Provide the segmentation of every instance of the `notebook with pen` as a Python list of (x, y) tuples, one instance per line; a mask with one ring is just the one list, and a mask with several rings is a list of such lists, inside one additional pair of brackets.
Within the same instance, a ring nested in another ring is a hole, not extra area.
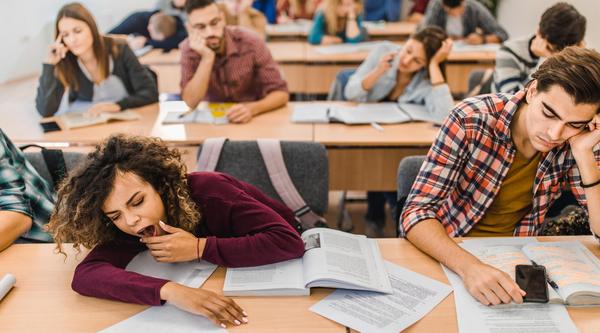
[(161, 112), (165, 112), (166, 114), (163, 120), (163, 124), (201, 123), (216, 124), (228, 124), (228, 119), (226, 116), (226, 111), (235, 103), (209, 103), (203, 102), (195, 109), (190, 109), (184, 101), (166, 101), (160, 103)]
[(323, 123), (338, 122), (351, 125), (356, 124), (362, 124), (379, 123), (386, 124), (401, 123), (415, 121), (425, 121), (439, 124), (440, 120), (426, 110), (425, 106), (417, 104), (399, 104), (390, 102), (388, 103), (366, 103), (354, 105), (342, 105), (327, 103), (315, 103), (294, 105), (291, 121), (299, 123)]

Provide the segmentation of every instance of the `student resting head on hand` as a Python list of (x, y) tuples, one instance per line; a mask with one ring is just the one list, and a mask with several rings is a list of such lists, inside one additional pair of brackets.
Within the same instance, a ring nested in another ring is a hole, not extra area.
[(288, 102), (289, 96), (286, 84), (266, 44), (261, 36), (245, 28), (226, 25), (225, 15), (214, 0), (187, 0), (186, 5), (188, 38), (180, 44), (181, 54), (181, 82), (182, 98), (190, 108), (196, 108), (201, 101), (221, 103), (228, 102), (237, 103), (226, 111), (227, 119), (233, 123), (246, 123), (259, 114), (275, 110), (284, 106)]
[(256, 266), (302, 257), (304, 249), (302, 240), (292, 225), (295, 221), (293, 212), (281, 203), (268, 197), (251, 185), (224, 174), (212, 172), (196, 172), (188, 174), (178, 151), (167, 147), (160, 139), (143, 137), (112, 136), (96, 148), (78, 169), (71, 171), (59, 189), (55, 211), (48, 226), (56, 241), (60, 253), (64, 242), (72, 242), (77, 249), (81, 245), (93, 249), (76, 268), (72, 284), (74, 290), (84, 295), (150, 305), (161, 305), (166, 301), (188, 312), (206, 316), (218, 324), (243, 322), (246, 316), (238, 305), (230, 299), (202, 289), (190, 288), (177, 283), (125, 271), (125, 267), (135, 255), (147, 249), (158, 262), (179, 262), (202, 259), (212, 263), (229, 267)]
[(93, 105), (86, 111), (93, 115), (103, 112), (116, 112), (157, 102), (158, 94), (156, 82), (149, 70), (142, 66), (126, 43), (101, 35), (91, 14), (82, 4), (70, 3), (61, 8), (56, 18), (54, 42), (50, 45), (48, 54), (39, 81), (36, 99), (36, 107), (39, 113), (45, 117), (54, 115), (59, 109), (67, 111), (72, 102), (86, 102)]
[(362, 27), (363, 15), (363, 5), (362, 0), (324, 0), (320, 7), (316, 12), (313, 19), (313, 24), (308, 35), (308, 42), (311, 44), (324, 44), (322, 45), (345, 43), (357, 43), (365, 40), (366, 36), (366, 30)]
[(508, 274), (482, 262), (458, 246), (450, 237), (475, 236), (536, 236), (544, 223), (546, 212), (565, 190), (572, 191), (581, 207), (587, 211), (591, 231), (596, 235), (600, 234), (600, 63), (600, 55), (597, 51), (571, 46), (544, 61), (525, 88), (513, 94), (502, 93), (477, 96), (463, 101), (454, 108), (446, 119), (422, 166), (405, 204), (399, 227), (400, 236), (406, 237), (417, 247), (454, 271), (462, 278), (468, 291), (483, 304), (521, 303), (524, 293)]
[[(430, 26), (420, 30), (413, 34), (403, 46), (391, 43), (384, 43), (373, 50), (366, 59), (349, 79), (344, 90), (344, 95), (346, 99), (357, 102), (375, 102), (396, 101), (400, 103), (408, 103), (424, 105), (433, 118), (441, 122), (446, 118), (454, 104), (450, 90), (445, 81), (441, 67), (452, 48), (452, 42), (443, 30), (434, 26)], [(367, 196), (368, 208), (365, 216), (366, 234), (371, 237), (383, 237), (383, 230), (385, 223), (385, 201), (390, 205), (390, 210), (394, 213), (397, 199), (395, 192), (376, 192), (368, 191)]]

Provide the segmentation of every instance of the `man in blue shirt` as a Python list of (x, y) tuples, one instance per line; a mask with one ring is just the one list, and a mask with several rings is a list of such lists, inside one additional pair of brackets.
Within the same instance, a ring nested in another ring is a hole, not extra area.
[(381, 20), (390, 22), (393, 21), (399, 21), (400, 17), (400, 12), (401, 8), (402, 0), (365, 0), (364, 4), (365, 16), (365, 21), (379, 21)]

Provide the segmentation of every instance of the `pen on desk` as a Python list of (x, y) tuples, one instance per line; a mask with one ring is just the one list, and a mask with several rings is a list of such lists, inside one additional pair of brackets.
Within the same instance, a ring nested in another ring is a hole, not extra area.
[(177, 117), (180, 119), (188, 115), (194, 111), (195, 109), (190, 108), (189, 110), (184, 112)]
[(378, 131), (383, 132), (384, 130), (384, 128), (382, 126), (375, 122), (371, 122), (371, 126)]

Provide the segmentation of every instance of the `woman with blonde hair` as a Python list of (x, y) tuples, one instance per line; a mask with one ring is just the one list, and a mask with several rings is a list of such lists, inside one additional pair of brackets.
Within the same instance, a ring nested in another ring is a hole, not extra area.
[(300, 257), (304, 251), (303, 242), (294, 227), (296, 223), (293, 212), (281, 203), (268, 197), (251, 185), (224, 174), (213, 172), (201, 172), (187, 173), (178, 151), (167, 147), (159, 138), (121, 136), (111, 136), (92, 152), (78, 169), (71, 171), (58, 190), (56, 207), (48, 226), (57, 244), (57, 249), (64, 254), (62, 247), (65, 242), (71, 242), (77, 250), (82, 245), (93, 249), (76, 268), (71, 288), (83, 295), (149, 305), (161, 305), (166, 301), (185, 311), (205, 316), (222, 326), (229, 322), (236, 325), (247, 321), (247, 315), (233, 300), (200, 288), (192, 288), (170, 281), (126, 271), (125, 267), (139, 253), (147, 249), (158, 262), (181, 262), (201, 259), (225, 267), (259, 266)]
[(73, 111), (73, 102), (82, 102), (91, 114), (98, 114), (102, 112), (117, 112), (130, 108), (140, 107), (158, 101), (157, 85), (150, 71), (140, 64), (137, 58), (125, 42), (101, 35), (91, 13), (79, 3), (71, 3), (62, 7), (57, 16), (55, 26), (55, 42), (50, 46), (48, 56), (43, 66), (36, 97), (36, 108), (43, 117), (51, 116), (58, 112)]
[(312, 44), (326, 44), (355, 43), (364, 41), (366, 37), (366, 31), (362, 26), (363, 16), (362, 18), (363, 7), (362, 0), (324, 0), (324, 2), (315, 14), (312, 26), (308, 36), (308, 42)]

